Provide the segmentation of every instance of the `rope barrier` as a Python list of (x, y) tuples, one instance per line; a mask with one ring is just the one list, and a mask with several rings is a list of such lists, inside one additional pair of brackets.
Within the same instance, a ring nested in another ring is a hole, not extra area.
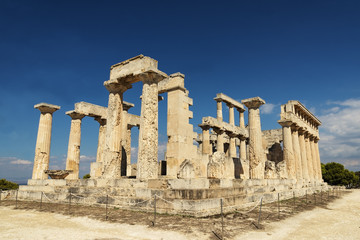
[(243, 214), (246, 214), (252, 211), (262, 202), (263, 196), (262, 196), (255, 206), (251, 208), (251, 209), (245, 212), (243, 212), (235, 211), (235, 212)]

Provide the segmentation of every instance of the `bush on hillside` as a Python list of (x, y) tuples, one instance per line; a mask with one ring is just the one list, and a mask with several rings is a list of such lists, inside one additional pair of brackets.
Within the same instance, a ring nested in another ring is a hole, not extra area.
[(18, 189), (19, 187), (20, 186), (16, 183), (9, 181), (8, 181), (5, 179), (0, 179), (0, 189), (6, 190), (11, 189)]

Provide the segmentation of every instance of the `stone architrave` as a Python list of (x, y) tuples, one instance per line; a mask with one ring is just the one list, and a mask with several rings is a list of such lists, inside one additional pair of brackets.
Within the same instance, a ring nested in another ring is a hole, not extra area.
[(301, 155), (301, 159), (302, 175), (303, 179), (310, 180), (310, 178), (308, 170), (308, 165), (306, 149), (305, 138), (305, 130), (302, 128), (300, 128), (298, 129), (299, 143)]
[(291, 126), (292, 134), (293, 150), (295, 159), (296, 173), (296, 179), (299, 180), (303, 179), (302, 173), (301, 156), (301, 152), (300, 148), (298, 131), (299, 127), (295, 125), (293, 125)]
[(292, 121), (285, 121), (281, 120), (277, 122), (282, 126), (283, 132), (283, 157), (285, 164), (286, 162), (286, 167), (289, 180), (290, 179), (296, 179), (296, 166), (294, 152), (292, 135), (291, 130)]
[(91, 178), (97, 178), (101, 177), (102, 173), (103, 153), (104, 146), (105, 144), (106, 124), (106, 119), (102, 119), (101, 117), (95, 117), (95, 119), (99, 124), (98, 144), (97, 149), (96, 162), (91, 163), (91, 167), (90, 174)]
[(153, 179), (158, 178), (158, 82), (164, 78), (153, 76), (155, 75), (149, 75), (149, 77), (142, 80), (143, 81), (142, 98), (140, 124), (138, 156), (137, 171), (137, 179)]
[(259, 107), (265, 103), (265, 101), (259, 97), (252, 98), (243, 100), (242, 99), (242, 103), (248, 108), (248, 113), (249, 143), (248, 148), (249, 152), (248, 156), (249, 160), (249, 164), (250, 178), (253, 179), (264, 179), (265, 163), (266, 156), (262, 144), (262, 134), (261, 129), (260, 114)]
[(105, 146), (103, 150), (103, 159), (102, 178), (121, 178), (121, 158), (122, 156), (121, 139), (123, 103), (123, 94), (127, 89), (131, 88), (131, 84), (125, 84), (119, 83), (116, 81), (110, 80), (103, 83), (109, 92), (109, 96), (107, 112), (107, 123), (105, 139)]
[(310, 180), (314, 180), (314, 173), (312, 155), (310, 144), (310, 136), (308, 132), (306, 132), (305, 135), (305, 143), (307, 159), (308, 170), (309, 178)]
[(69, 137), (68, 150), (66, 164), (66, 170), (72, 170), (72, 172), (65, 178), (68, 179), (78, 179), (79, 177), (79, 171), (80, 155), (81, 133), (81, 123), (82, 119), (85, 115), (77, 113), (78, 112), (73, 111), (69, 111), (65, 113), (71, 117), (71, 124)]
[(52, 114), (56, 111), (60, 109), (60, 106), (44, 103), (39, 103), (33, 107), (41, 112), (39, 123), (37, 138), (35, 150), (34, 164), (33, 169), (32, 179), (47, 179), (48, 175), (44, 172), (49, 169), (50, 150), (51, 140), (52, 118)]

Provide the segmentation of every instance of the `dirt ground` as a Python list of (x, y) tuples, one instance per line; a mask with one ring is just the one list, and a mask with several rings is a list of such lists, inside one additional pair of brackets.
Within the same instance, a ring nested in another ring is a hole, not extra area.
[(122, 239), (216, 239), (242, 239), (360, 239), (360, 190), (355, 190), (351, 192), (346, 191), (336, 195), (324, 193), (304, 197), (280, 201), (280, 216), (278, 210), (278, 202), (262, 205), (260, 223), (258, 225), (260, 205), (247, 214), (247, 209), (224, 215), (223, 219), (219, 216), (203, 218), (197, 218), (185, 216), (161, 214), (157, 214), (154, 226), (154, 214), (144, 212), (123, 210), (113, 207), (108, 209), (108, 218), (106, 222), (106, 209), (102, 207), (92, 206), (70, 205), (66, 204), (42, 203), (37, 202), (19, 201), (16, 209), (16, 202), (8, 200), (0, 201), (0, 239), (111, 239), (115, 240)]

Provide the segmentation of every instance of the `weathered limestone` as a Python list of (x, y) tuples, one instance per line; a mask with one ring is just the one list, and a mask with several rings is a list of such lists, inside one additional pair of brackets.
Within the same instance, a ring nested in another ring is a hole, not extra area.
[(219, 122), (222, 122), (223, 121), (222, 106), (222, 102), (219, 100), (217, 100), (217, 118)]
[(307, 132), (305, 135), (305, 139), (306, 155), (308, 168), (308, 172), (310, 180), (314, 180), (314, 176), (313, 161), (311, 149), (310, 144), (310, 136)]
[(105, 142), (106, 126), (106, 120), (101, 118), (102, 117), (95, 117), (94, 121), (95, 120), (99, 123), (99, 127), (98, 142), (97, 151), (96, 162), (92, 162), (90, 166), (90, 174), (91, 178), (97, 178), (101, 177), (102, 174), (103, 154)]
[(41, 112), (39, 123), (37, 138), (35, 150), (34, 165), (33, 170), (32, 179), (47, 179), (48, 175), (43, 171), (48, 170), (49, 166), (50, 152), (51, 139), (52, 119), (52, 114), (56, 111), (60, 109), (60, 106), (44, 103), (40, 103), (33, 106)]
[(167, 77), (162, 74), (149, 74), (143, 81), (142, 99), (140, 123), (141, 128), (139, 134), (139, 145), (137, 171), (137, 178), (142, 179), (153, 179), (158, 177), (158, 167), (157, 169), (158, 161), (157, 157), (158, 149), (158, 82)]
[(301, 159), (302, 173), (303, 178), (307, 180), (310, 180), (307, 157), (305, 139), (305, 133), (304, 129), (300, 128), (298, 131), (299, 139), (299, 143), (301, 155)]
[(208, 126), (202, 126), (201, 124), (199, 125), (202, 129), (202, 153), (205, 154), (212, 154), (212, 147), (210, 143), (210, 135), (209, 131), (210, 127)]
[(224, 139), (223, 135), (225, 131), (224, 130), (223, 128), (213, 128), (217, 135), (217, 143), (216, 148), (217, 152), (219, 152), (224, 153)]
[(319, 171), (318, 167), (317, 152), (316, 154), (314, 139), (316, 137), (311, 136), (310, 139), (310, 146), (312, 158), (313, 174), (313, 178), (317, 180), (318, 180), (318, 171)]
[(254, 97), (256, 98), (251, 98), (243, 100), (242, 99), (242, 103), (248, 108), (249, 142), (249, 156), (248, 154), (250, 169), (250, 179), (264, 179), (265, 158), (265, 154), (262, 145), (262, 136), (260, 118), (260, 114), (259, 107), (265, 103), (265, 101), (259, 97)]
[(81, 132), (81, 123), (82, 119), (85, 115), (77, 113), (78, 112), (73, 111), (69, 111), (65, 113), (71, 117), (71, 124), (69, 138), (68, 146), (68, 150), (66, 164), (66, 170), (70, 170), (72, 171), (67, 177), (67, 179), (78, 179), (79, 177), (79, 172), (80, 154)]
[(293, 150), (294, 154), (295, 162), (296, 179), (299, 180), (303, 179), (302, 171), (301, 154), (300, 146), (299, 141), (298, 129), (299, 129), (296, 125), (292, 125), (291, 127), (292, 133)]
[(292, 122), (290, 121), (280, 121), (278, 122), (283, 128), (283, 149), (284, 147), (283, 153), (283, 157), (286, 164), (288, 177), (291, 179), (296, 179), (296, 171), (295, 158), (294, 156), (292, 139), (291, 128)]
[(316, 138), (314, 139), (315, 149), (317, 160), (317, 168), (318, 170), (317, 174), (317, 178), (318, 180), (322, 180), (322, 176), (321, 163), (319, 149), (318, 144), (319, 138)]

